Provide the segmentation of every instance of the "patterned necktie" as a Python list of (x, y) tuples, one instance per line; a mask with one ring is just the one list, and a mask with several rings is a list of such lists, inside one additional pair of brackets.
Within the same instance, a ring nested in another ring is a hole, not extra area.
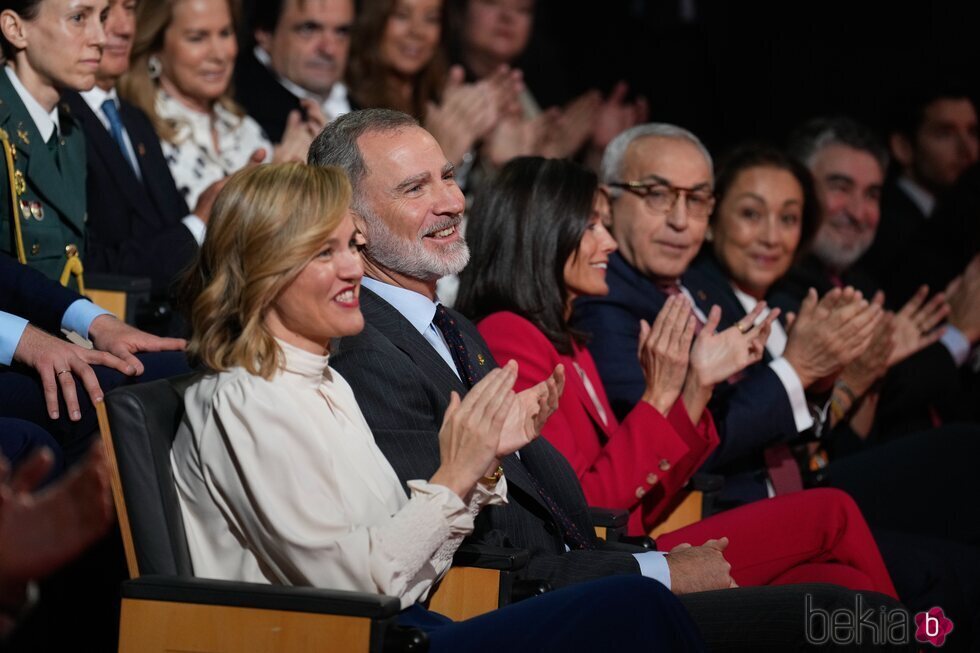
[(531, 472), (527, 469), (527, 474), (534, 488), (545, 502), (553, 516), (556, 518), (563, 531), (563, 537), (565, 541), (571, 548), (588, 550), (595, 548), (592, 543), (585, 537), (568, 515), (544, 489), (539, 482)]
[(457, 371), (460, 378), (468, 389), (476, 383), (476, 375), (461, 332), (456, 324), (456, 321), (442, 304), (437, 304), (433, 323), (442, 334), (448, 346)]
[(118, 146), (124, 158), (133, 170), (135, 174), (139, 177), (139, 171), (136, 163), (132, 158), (125, 142), (123, 125), (117, 108), (114, 100), (110, 98), (105, 100), (102, 104), (101, 108), (109, 123), (111, 136)]
[[(433, 322), (445, 338), (460, 378), (469, 390), (476, 383), (476, 375), (460, 330), (457, 325), (456, 321), (442, 304), (438, 304)], [(527, 474), (536, 490), (562, 528), (564, 539), (573, 547), (577, 549), (591, 549), (592, 545), (553, 498), (548, 494), (528, 469)]]

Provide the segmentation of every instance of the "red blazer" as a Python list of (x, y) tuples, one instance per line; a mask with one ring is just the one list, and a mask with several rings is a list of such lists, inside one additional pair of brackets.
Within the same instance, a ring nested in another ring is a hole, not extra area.
[[(572, 356), (561, 355), (544, 335), (529, 321), (511, 312), (497, 312), (480, 321), (477, 325), (499, 365), (513, 359), (519, 363), (519, 375), (515, 389), (522, 390), (545, 380), (559, 362), (565, 365), (566, 385), (557, 410), (544, 427), (543, 434), (569, 461), (578, 475), (589, 505), (630, 510), (629, 533), (645, 534), (657, 523), (671, 499), (701, 465), (720, 440), (710, 414), (707, 409), (696, 427), (691, 421), (681, 399), (677, 401), (666, 418), (646, 402), (640, 401), (621, 424), (617, 423), (593, 360), (587, 349), (575, 347)], [(575, 366), (576, 362), (589, 379), (606, 415), (604, 424)]]

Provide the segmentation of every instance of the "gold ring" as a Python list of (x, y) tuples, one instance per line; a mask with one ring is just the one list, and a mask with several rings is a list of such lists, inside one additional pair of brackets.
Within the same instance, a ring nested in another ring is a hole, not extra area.
[(746, 325), (742, 323), (736, 323), (736, 326), (740, 333), (744, 335), (745, 334), (749, 331), (751, 330), (752, 326), (750, 325)]
[(70, 373), (71, 370), (70, 369), (66, 369), (64, 370), (58, 371), (55, 376), (59, 376), (66, 373)]

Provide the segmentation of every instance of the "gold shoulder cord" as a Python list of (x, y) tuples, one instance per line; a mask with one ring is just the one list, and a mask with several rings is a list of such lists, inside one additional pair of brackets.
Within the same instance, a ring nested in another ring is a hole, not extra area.
[(17, 257), (20, 263), (27, 264), (20, 221), (18, 194), (17, 189), (13, 151), (8, 135), (4, 130), (0, 129), (0, 140), (2, 144), (8, 175), (8, 183), (10, 191), (11, 211), (11, 219), (13, 230), (14, 241)]
[(77, 284), (77, 291), (84, 296), (85, 290), (83, 278), (83, 265), (78, 253), (77, 248), (73, 245), (67, 245), (66, 250), (67, 260), (59, 281), (63, 286), (67, 286), (71, 276), (75, 276)]
[[(5, 131), (0, 128), (0, 142), (3, 148), (8, 175), (8, 183), (10, 191), (11, 209), (11, 220), (13, 227), (14, 242), (18, 261), (22, 264), (27, 264), (19, 212), (19, 197), (14, 160), (13, 148)], [(76, 247), (71, 245), (66, 248), (67, 260), (59, 280), (63, 286), (67, 286), (72, 275), (76, 278), (77, 289), (80, 294), (85, 294), (83, 275), (83, 266)]]

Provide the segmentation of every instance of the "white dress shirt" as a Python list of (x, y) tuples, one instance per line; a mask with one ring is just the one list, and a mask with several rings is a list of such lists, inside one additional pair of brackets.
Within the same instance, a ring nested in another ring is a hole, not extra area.
[[(782, 356), (785, 349), (788, 337), (778, 320), (773, 322), (769, 338), (765, 346), (772, 359), (768, 366), (780, 380), (790, 401), (797, 430), (801, 433), (814, 425), (814, 420), (809, 408), (802, 382), (790, 363)], [(732, 285), (736, 297), (746, 312), (750, 313), (755, 307), (758, 301), (754, 298)], [(767, 309), (758, 316), (757, 323), (765, 319), (771, 309)]]
[(58, 104), (50, 111), (45, 110), (21, 82), (11, 66), (7, 65), (4, 69), (15, 91), (27, 110), (44, 142), (47, 143), (57, 130), (60, 123), (59, 118)]
[(478, 484), (467, 505), (448, 488), (419, 480), (408, 482), (412, 495), (409, 500), (390, 464), (378, 448), (347, 382), (328, 366), (328, 359), (278, 341), (285, 365), (268, 380), (240, 368), (205, 376), (185, 393), (186, 415), (174, 442), (171, 459), (195, 575), (200, 577), (374, 592), (400, 597), (403, 608), (426, 596), (433, 583), (446, 571), (461, 540), (472, 531), (474, 518), (482, 506), (505, 503), (506, 481), (502, 478), (492, 492)]

